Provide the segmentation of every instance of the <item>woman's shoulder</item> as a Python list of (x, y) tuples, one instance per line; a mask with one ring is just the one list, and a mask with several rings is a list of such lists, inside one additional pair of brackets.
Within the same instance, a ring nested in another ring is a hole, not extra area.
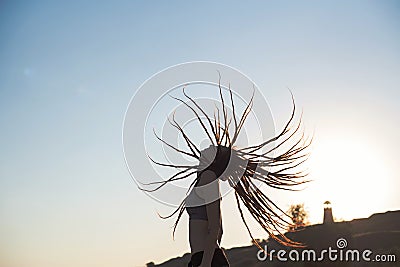
[(216, 176), (214, 172), (209, 170), (205, 170), (199, 177), (199, 181), (195, 188), (196, 192), (196, 194), (200, 197), (205, 200), (206, 204), (214, 201), (220, 199), (219, 185), (219, 181)]
[(206, 170), (203, 171), (199, 173), (199, 182), (198, 180), (197, 186), (203, 186), (210, 183), (214, 182), (217, 178), (216, 173), (211, 170), (206, 169)]

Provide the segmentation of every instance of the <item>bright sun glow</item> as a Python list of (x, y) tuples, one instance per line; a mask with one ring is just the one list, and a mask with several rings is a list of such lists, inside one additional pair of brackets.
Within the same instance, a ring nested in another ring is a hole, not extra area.
[(354, 218), (368, 217), (375, 212), (382, 212), (379, 208), (385, 201), (385, 192), (387, 192), (388, 182), (388, 176), (385, 165), (370, 143), (356, 138), (352, 139), (348, 137), (340, 138), (336, 138), (329, 140), (322, 140), (319, 142), (315, 142), (310, 161), (310, 169), (315, 184), (315, 188), (320, 199), (332, 201), (333, 215), (338, 219), (350, 220)]

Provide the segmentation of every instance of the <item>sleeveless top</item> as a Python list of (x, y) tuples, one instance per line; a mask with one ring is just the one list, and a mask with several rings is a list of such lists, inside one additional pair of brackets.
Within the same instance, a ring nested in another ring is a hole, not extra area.
[[(224, 171), (227, 167), (230, 159), (231, 151), (227, 147), (221, 148), (219, 146), (217, 153), (217, 158), (220, 160), (215, 160), (205, 169), (197, 173), (197, 179), (201, 175), (203, 171), (208, 170), (213, 171), (217, 177), (216, 182), (212, 182), (210, 186), (201, 186), (197, 187), (198, 180), (192, 190), (189, 194), (186, 200), (186, 210), (189, 216), (189, 220), (195, 219), (202, 220), (208, 220), (206, 207), (206, 203), (210, 203), (216, 200), (221, 197), (219, 190), (219, 178)], [(218, 156), (220, 148), (227, 150), (226, 156), (222, 157)], [(205, 203), (202, 205), (200, 204)]]
[[(206, 205), (204, 204), (205, 205), (195, 206), (188, 206), (187, 205), (186, 210), (189, 216), (189, 220), (203, 220), (208, 221), (208, 219)], [(192, 190), (193, 194), (197, 194), (193, 191), (195, 190)], [(203, 201), (204, 203), (204, 200)]]

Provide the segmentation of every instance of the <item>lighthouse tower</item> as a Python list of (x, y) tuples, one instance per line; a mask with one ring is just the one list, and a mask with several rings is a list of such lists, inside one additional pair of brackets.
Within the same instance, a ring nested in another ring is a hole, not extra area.
[(334, 222), (332, 213), (331, 202), (329, 201), (325, 201), (324, 204), (324, 213), (323, 224), (330, 224)]

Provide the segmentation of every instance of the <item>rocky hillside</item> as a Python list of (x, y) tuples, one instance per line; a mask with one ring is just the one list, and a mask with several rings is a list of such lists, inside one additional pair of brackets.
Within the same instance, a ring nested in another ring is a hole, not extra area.
[[(326, 260), (317, 262), (311, 261), (289, 261), (283, 262), (274, 257), (271, 261), (262, 261), (258, 260), (257, 255), (258, 250), (254, 245), (227, 249), (226, 252), (232, 267), (250, 267), (273, 266), (378, 266), (376, 265), (387, 267), (400, 266), (400, 211), (390, 211), (385, 213), (374, 214), (368, 218), (360, 219), (329, 224), (322, 224), (307, 226), (303, 230), (293, 233), (288, 233), (287, 236), (292, 239), (303, 243), (307, 245), (307, 249), (311, 249), (315, 251), (317, 255), (321, 255), (321, 250), (330, 248), (338, 250), (337, 243), (338, 239), (345, 239), (346, 245), (342, 250), (345, 256), (346, 251), (356, 249), (360, 251), (367, 249), (372, 251), (370, 258), (374, 258), (376, 254), (385, 255), (395, 255), (396, 261), (387, 262), (383, 263), (359, 261), (360, 262), (339, 260), (334, 262)], [(158, 265), (149, 262), (146, 266), (167, 267), (186, 267), (190, 257), (189, 252), (180, 257), (171, 259)], [(275, 242), (266, 240), (262, 244), (267, 246), (270, 253), (273, 248), (276, 252), (281, 249), (285, 251), (287, 259), (289, 252), (294, 249), (283, 247)], [(301, 254), (303, 250), (298, 248), (297, 252)], [(295, 258), (296, 253), (291, 251)]]

